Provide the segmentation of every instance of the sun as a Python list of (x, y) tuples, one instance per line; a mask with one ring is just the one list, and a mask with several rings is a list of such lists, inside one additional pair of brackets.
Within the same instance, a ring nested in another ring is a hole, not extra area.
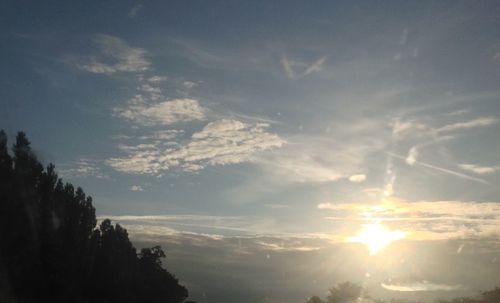
[(369, 224), (363, 225), (363, 229), (354, 237), (349, 238), (351, 241), (363, 244), (368, 248), (370, 256), (376, 254), (387, 246), (392, 242), (405, 238), (405, 233), (399, 230), (390, 230), (382, 224), (378, 223)]

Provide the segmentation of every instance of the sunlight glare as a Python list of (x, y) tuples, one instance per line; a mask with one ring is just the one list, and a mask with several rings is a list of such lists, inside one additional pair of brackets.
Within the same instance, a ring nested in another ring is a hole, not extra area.
[(368, 248), (370, 256), (376, 254), (392, 242), (405, 238), (405, 233), (399, 230), (390, 230), (382, 224), (378, 223), (369, 224), (363, 225), (363, 229), (354, 237), (350, 238), (351, 241), (363, 244)]

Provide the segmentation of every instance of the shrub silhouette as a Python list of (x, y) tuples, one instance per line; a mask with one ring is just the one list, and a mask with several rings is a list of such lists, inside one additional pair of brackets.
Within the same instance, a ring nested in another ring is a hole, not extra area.
[(159, 246), (143, 249), (138, 254), (130, 241), (126, 230), (118, 224), (113, 225), (110, 220), (104, 220), (97, 229), (97, 222), (91, 196), (86, 195), (80, 187), (76, 189), (69, 183), (63, 183), (56, 173), (54, 165), (50, 164), (45, 170), (31, 149), (29, 140), (23, 132), (18, 133), (12, 149), (12, 157), (8, 150), (6, 133), (2, 130), (0, 134), (0, 302), (159, 302), (174, 303), (183, 302), (188, 293), (185, 287), (179, 285), (178, 280), (162, 267), (161, 259), (166, 255)]

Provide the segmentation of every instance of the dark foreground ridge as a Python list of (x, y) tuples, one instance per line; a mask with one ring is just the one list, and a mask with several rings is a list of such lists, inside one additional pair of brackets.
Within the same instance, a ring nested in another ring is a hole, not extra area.
[(126, 229), (117, 224), (115, 226), (108, 220), (104, 220), (98, 228), (91, 197), (85, 195), (81, 188), (75, 189), (72, 184), (62, 182), (55, 171), (55, 167), (51, 163), (45, 170), (30, 148), (30, 143), (23, 132), (18, 133), (11, 155), (8, 151), (6, 133), (2, 130), (0, 134), (0, 302), (121, 302), (159, 302), (172, 303), (183, 302), (188, 293), (184, 286), (179, 285), (178, 280), (162, 267), (161, 259), (166, 257), (160, 246), (145, 248), (138, 253), (129, 240)]

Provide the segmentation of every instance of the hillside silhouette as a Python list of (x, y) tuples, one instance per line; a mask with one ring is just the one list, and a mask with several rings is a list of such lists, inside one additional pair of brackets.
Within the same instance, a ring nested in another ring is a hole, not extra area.
[(114, 225), (107, 218), (96, 227), (97, 221), (91, 197), (86, 195), (80, 187), (76, 188), (70, 183), (64, 183), (58, 176), (52, 163), (44, 168), (31, 149), (29, 140), (23, 132), (18, 132), (11, 154), (8, 149), (7, 137), (3, 129), (0, 133), (0, 302), (97, 302), (101, 303), (156, 302), (177, 303), (183, 302), (188, 295), (187, 289), (179, 283), (175, 277), (162, 267), (162, 258), (166, 257), (161, 247), (144, 248), (138, 253), (130, 241), (126, 230), (118, 224)]

